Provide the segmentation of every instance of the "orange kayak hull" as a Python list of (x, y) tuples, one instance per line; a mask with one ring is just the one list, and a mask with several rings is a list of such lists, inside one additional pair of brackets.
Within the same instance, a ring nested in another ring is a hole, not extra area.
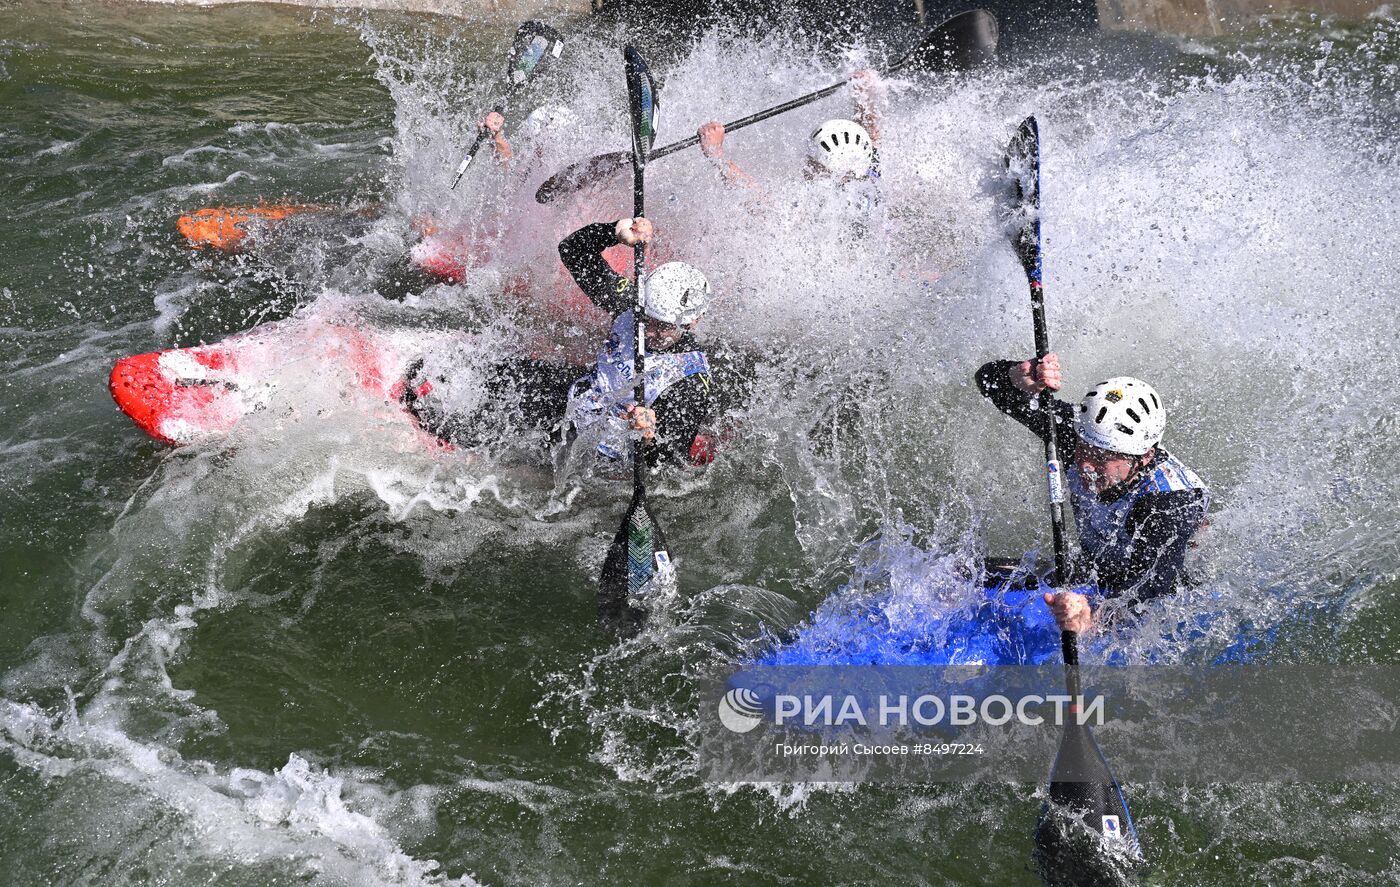
[(212, 249), (224, 252), (234, 252), (246, 245), (250, 233), (247, 228), (249, 222), (262, 223), (280, 221), (290, 217), (323, 209), (319, 206), (306, 204), (261, 204), (253, 206), (229, 207), (206, 207), (189, 214), (180, 216), (177, 222), (177, 229), (189, 246), (198, 249)]

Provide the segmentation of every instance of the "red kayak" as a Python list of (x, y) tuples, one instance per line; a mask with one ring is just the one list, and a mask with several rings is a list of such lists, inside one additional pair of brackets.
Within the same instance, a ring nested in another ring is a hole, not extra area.
[[(175, 446), (215, 438), (232, 430), (246, 415), (276, 406), (295, 410), (297, 393), (310, 377), (319, 385), (343, 389), (342, 398), (364, 406), (372, 413), (417, 428), (414, 418), (400, 405), (407, 368), (428, 351), (459, 346), (471, 338), (465, 333), (416, 330), (366, 331), (302, 318), (265, 325), (215, 344), (128, 356), (118, 361), (110, 376), (109, 387), (116, 404), (141, 428), (156, 439)], [(418, 432), (436, 445), (436, 439)]]

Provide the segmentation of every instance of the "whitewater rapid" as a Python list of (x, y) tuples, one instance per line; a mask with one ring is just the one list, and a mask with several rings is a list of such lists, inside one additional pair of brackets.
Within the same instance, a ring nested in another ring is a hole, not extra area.
[[(72, 809), (90, 794), (108, 801), (72, 816), (89, 829), (123, 809), (174, 822), (154, 837), (154, 855), (186, 845), (270, 878), (290, 871), (315, 883), (474, 883), (480, 862), (508, 883), (586, 877), (543, 851), (596, 795), (639, 817), (654, 802), (703, 816), (841, 819), (811, 787), (698, 786), (691, 746), (700, 722), (689, 681), (718, 675), (818, 606), (855, 608), (874, 584), (897, 589), (895, 613), (958, 605), (971, 590), (946, 581), (950, 563), (1048, 548), (1036, 444), (977, 395), (971, 376), (983, 361), (1031, 354), (1027, 286), (1003, 230), (1001, 152), (1020, 118), (1034, 113), (1042, 131), (1045, 278), (1050, 328), (1072, 397), (1107, 375), (1140, 375), (1164, 394), (1171, 417), (1165, 445), (1211, 483), (1215, 504), (1193, 560), (1202, 586), (1156, 606), (1128, 647), (1156, 645), (1155, 629), (1202, 605), (1225, 611), (1219, 644), (1243, 621), (1267, 624), (1304, 605), (1327, 604), (1339, 614), (1330, 635), (1279, 655), (1385, 655), (1345, 636), (1348, 624), (1395, 615), (1384, 593), (1396, 580), (1398, 321), (1388, 283), (1397, 276), (1396, 65), (1396, 30), (1382, 20), (1363, 28), (1313, 35), (1285, 53), (1225, 42), (1151, 48), (1100, 37), (1009, 66), (933, 82), (887, 82), (879, 223), (854, 227), (803, 174), (803, 140), (822, 120), (851, 113), (845, 93), (732, 135), (728, 154), (764, 185), (762, 197), (728, 188), (694, 150), (649, 166), (647, 201), (663, 254), (704, 268), (717, 296), (702, 332), (761, 357), (753, 398), (731, 419), (740, 432), (708, 471), (658, 479), (656, 501), (684, 576), (681, 601), (636, 642), (591, 638), (591, 583), (626, 496), (609, 484), (561, 482), (545, 468), (422, 447), (357, 406), (331, 378), (289, 368), (282, 402), (219, 440), (147, 459), (131, 493), (75, 558), (72, 623), (35, 639), (4, 679), (3, 746)], [(478, 162), (457, 192), (446, 187), (491, 93), (500, 46), (369, 17), (351, 21), (393, 114), (370, 134), (264, 121), (189, 140), (157, 160), (167, 176), (108, 212), (94, 255), (113, 286), (123, 273), (156, 273), (144, 305), (81, 337), (59, 361), (106, 359), (112, 327), (151, 347), (218, 337), (269, 318), (476, 333), (480, 349), (428, 355), (469, 380), (540, 329), (506, 281), (558, 287), (557, 241), (580, 224), (631, 214), (628, 181), (546, 208), (531, 198), (542, 179), (575, 159), (628, 145), (618, 33), (571, 34), (572, 63), (534, 98), (568, 105), (584, 123), (522, 147), (528, 161), (508, 174)], [(661, 144), (831, 83), (904, 47), (834, 47), (720, 28), (681, 46), (645, 47), (662, 82)], [(147, 245), (169, 210), (228, 200), (271, 167), (311, 170), (349, 154), (375, 158), (347, 187), (321, 178), (310, 198), (375, 209), (344, 229), (308, 227), (223, 263)], [(461, 286), (434, 286), (398, 302), (374, 290), (381, 273), (414, 244), (413, 220), (424, 215), (482, 232), (492, 257)], [(515, 732), (493, 740), (486, 702), (442, 724), (403, 724), (444, 685), (473, 685), (477, 669), (510, 686)], [(424, 657), (444, 673), (414, 684), (406, 713), (378, 719), (352, 702)], [(300, 696), (332, 698), (356, 714), (328, 732), (260, 720)], [(216, 651), (251, 669), (254, 657), (290, 687), (245, 703), (219, 683)], [(547, 837), (492, 853), (492, 816), (548, 821)], [(315, 670), (324, 659), (376, 669), (350, 688)], [(246, 662), (217, 633), (254, 620)], [(42, 464), (32, 447), (9, 440), (5, 457), (16, 471)], [(950, 798), (890, 802), (933, 810), (978, 802), (956, 791)], [(131, 443), (138, 431), (110, 416), (103, 434)], [(348, 626), (317, 614), (341, 609), (366, 617)], [(389, 653), (355, 639), (384, 632)], [(525, 745), (525, 765), (500, 750)], [(586, 343), (596, 329), (560, 331)], [(763, 867), (754, 852), (735, 867)]]

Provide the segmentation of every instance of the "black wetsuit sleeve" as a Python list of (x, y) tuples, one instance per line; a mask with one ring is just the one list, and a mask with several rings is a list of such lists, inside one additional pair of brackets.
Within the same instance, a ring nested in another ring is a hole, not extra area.
[(1182, 490), (1144, 495), (1133, 506), (1126, 519), (1126, 532), (1133, 541), (1132, 554), (1118, 570), (1100, 568), (1098, 578), (1101, 587), (1117, 591), (1139, 603), (1158, 597), (1174, 593), (1183, 579), (1184, 563), (1191, 540), (1204, 521), (1204, 495), (1201, 490)]
[[(992, 361), (982, 366), (976, 373), (976, 383), (982, 395), (987, 398), (1002, 412), (1025, 426), (1044, 441), (1048, 435), (1048, 427), (1037, 397), (1023, 392), (1012, 385), (1007, 375), (1008, 369), (1015, 365), (1015, 361)], [(1062, 447), (1061, 458), (1068, 458), (1075, 439), (1073, 426), (1074, 408), (1071, 404), (1052, 398), (1058, 440)]]
[(689, 377), (677, 383), (663, 393), (653, 405), (657, 418), (657, 438), (647, 450), (648, 463), (653, 465), (662, 461), (679, 463), (687, 461), (696, 436), (710, 425), (715, 414), (715, 400), (711, 375), (707, 373)]
[(615, 223), (604, 222), (586, 225), (566, 237), (559, 245), (559, 254), (563, 263), (578, 286), (593, 303), (615, 317), (635, 306), (631, 280), (616, 273), (602, 256), (603, 251), (616, 244)]

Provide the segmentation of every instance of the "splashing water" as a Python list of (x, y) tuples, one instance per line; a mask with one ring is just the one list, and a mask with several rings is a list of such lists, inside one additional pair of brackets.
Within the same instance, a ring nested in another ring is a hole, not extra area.
[[(116, 13), (78, 4), (55, 19), (20, 4), (0, 48), (6, 154), (17, 167), (1, 233), (15, 275), (0, 286), (6, 377), (4, 562), (21, 578), (10, 613), (0, 730), (14, 769), (5, 795), (47, 842), (16, 853), (16, 870), (46, 882), (76, 882), (115, 868), (231, 883), (604, 883), (672, 878), (857, 881), (877, 870), (954, 883), (1022, 878), (1037, 801), (1016, 787), (817, 789), (704, 785), (694, 769), (698, 678), (722, 675), (814, 610), (851, 612), (893, 587), (882, 614), (893, 626), (968, 600), (958, 572), (982, 553), (1015, 555), (1047, 548), (1035, 442), (979, 398), (970, 380), (981, 362), (1031, 351), (1026, 286), (999, 224), (1000, 153), (1017, 120), (1035, 112), (1043, 129), (1046, 280), (1051, 332), (1072, 396), (1108, 374), (1148, 378), (1169, 400), (1168, 446), (1211, 483), (1217, 501), (1194, 561), (1202, 585), (1158, 607), (1121, 649), (1156, 650), (1163, 627), (1205, 607), (1222, 613), (1219, 633), (1190, 643), (1218, 649), (1241, 624), (1276, 625), (1298, 610), (1321, 605), (1327, 619), (1275, 643), (1277, 657), (1384, 660), (1394, 655), (1396, 569), (1395, 321), (1385, 286), (1395, 275), (1397, 42), (1395, 25), (1283, 27), (1239, 40), (1172, 45), (1107, 34), (949, 82), (888, 82), (878, 212), (858, 218), (828, 184), (803, 177), (804, 138), (823, 120), (852, 113), (845, 93), (730, 136), (726, 149), (762, 190), (731, 189), (694, 150), (649, 165), (647, 205), (660, 233), (652, 262), (683, 258), (708, 272), (717, 298), (701, 332), (759, 358), (753, 392), (717, 465), (660, 481), (654, 503), (682, 569), (682, 600), (648, 632), (624, 645), (592, 633), (592, 581), (626, 496), (610, 484), (563, 481), (490, 445), (478, 453), (438, 451), (330, 373), (267, 366), (279, 394), (227, 436), (170, 453), (147, 442), (105, 401), (100, 382), (117, 356), (217, 339), (272, 318), (302, 330), (349, 323), (418, 340), (452, 404), (468, 409), (492, 360), (562, 340), (575, 361), (598, 345), (599, 319), (583, 313), (556, 257), (557, 241), (581, 223), (631, 214), (628, 177), (554, 206), (535, 204), (534, 188), (568, 162), (628, 145), (618, 34), (601, 25), (570, 32), (570, 59), (528, 102), (567, 104), (581, 124), (515, 142), (521, 160), (507, 172), (478, 161), (455, 193), (445, 188), (498, 77), (505, 30), (483, 41), (450, 24), (411, 17), (335, 18), (259, 8)], [(1392, 790), (1141, 789), (1150, 851), (1179, 882), (1375, 883), (1396, 853)], [(662, 79), (661, 144), (822, 86), (906, 47), (848, 47), (721, 26), (684, 45), (641, 46)], [(196, 206), (284, 197), (347, 208), (267, 233), (243, 257), (193, 257), (174, 243), (170, 219)], [(432, 286), (397, 303), (380, 296), (384, 274), (415, 242), (414, 219), (427, 215), (472, 243), (474, 266), (461, 286)], [(1356, 833), (1329, 833), (1323, 796), (1373, 825)], [(445, 329), (468, 332), (472, 346), (439, 344)]]

